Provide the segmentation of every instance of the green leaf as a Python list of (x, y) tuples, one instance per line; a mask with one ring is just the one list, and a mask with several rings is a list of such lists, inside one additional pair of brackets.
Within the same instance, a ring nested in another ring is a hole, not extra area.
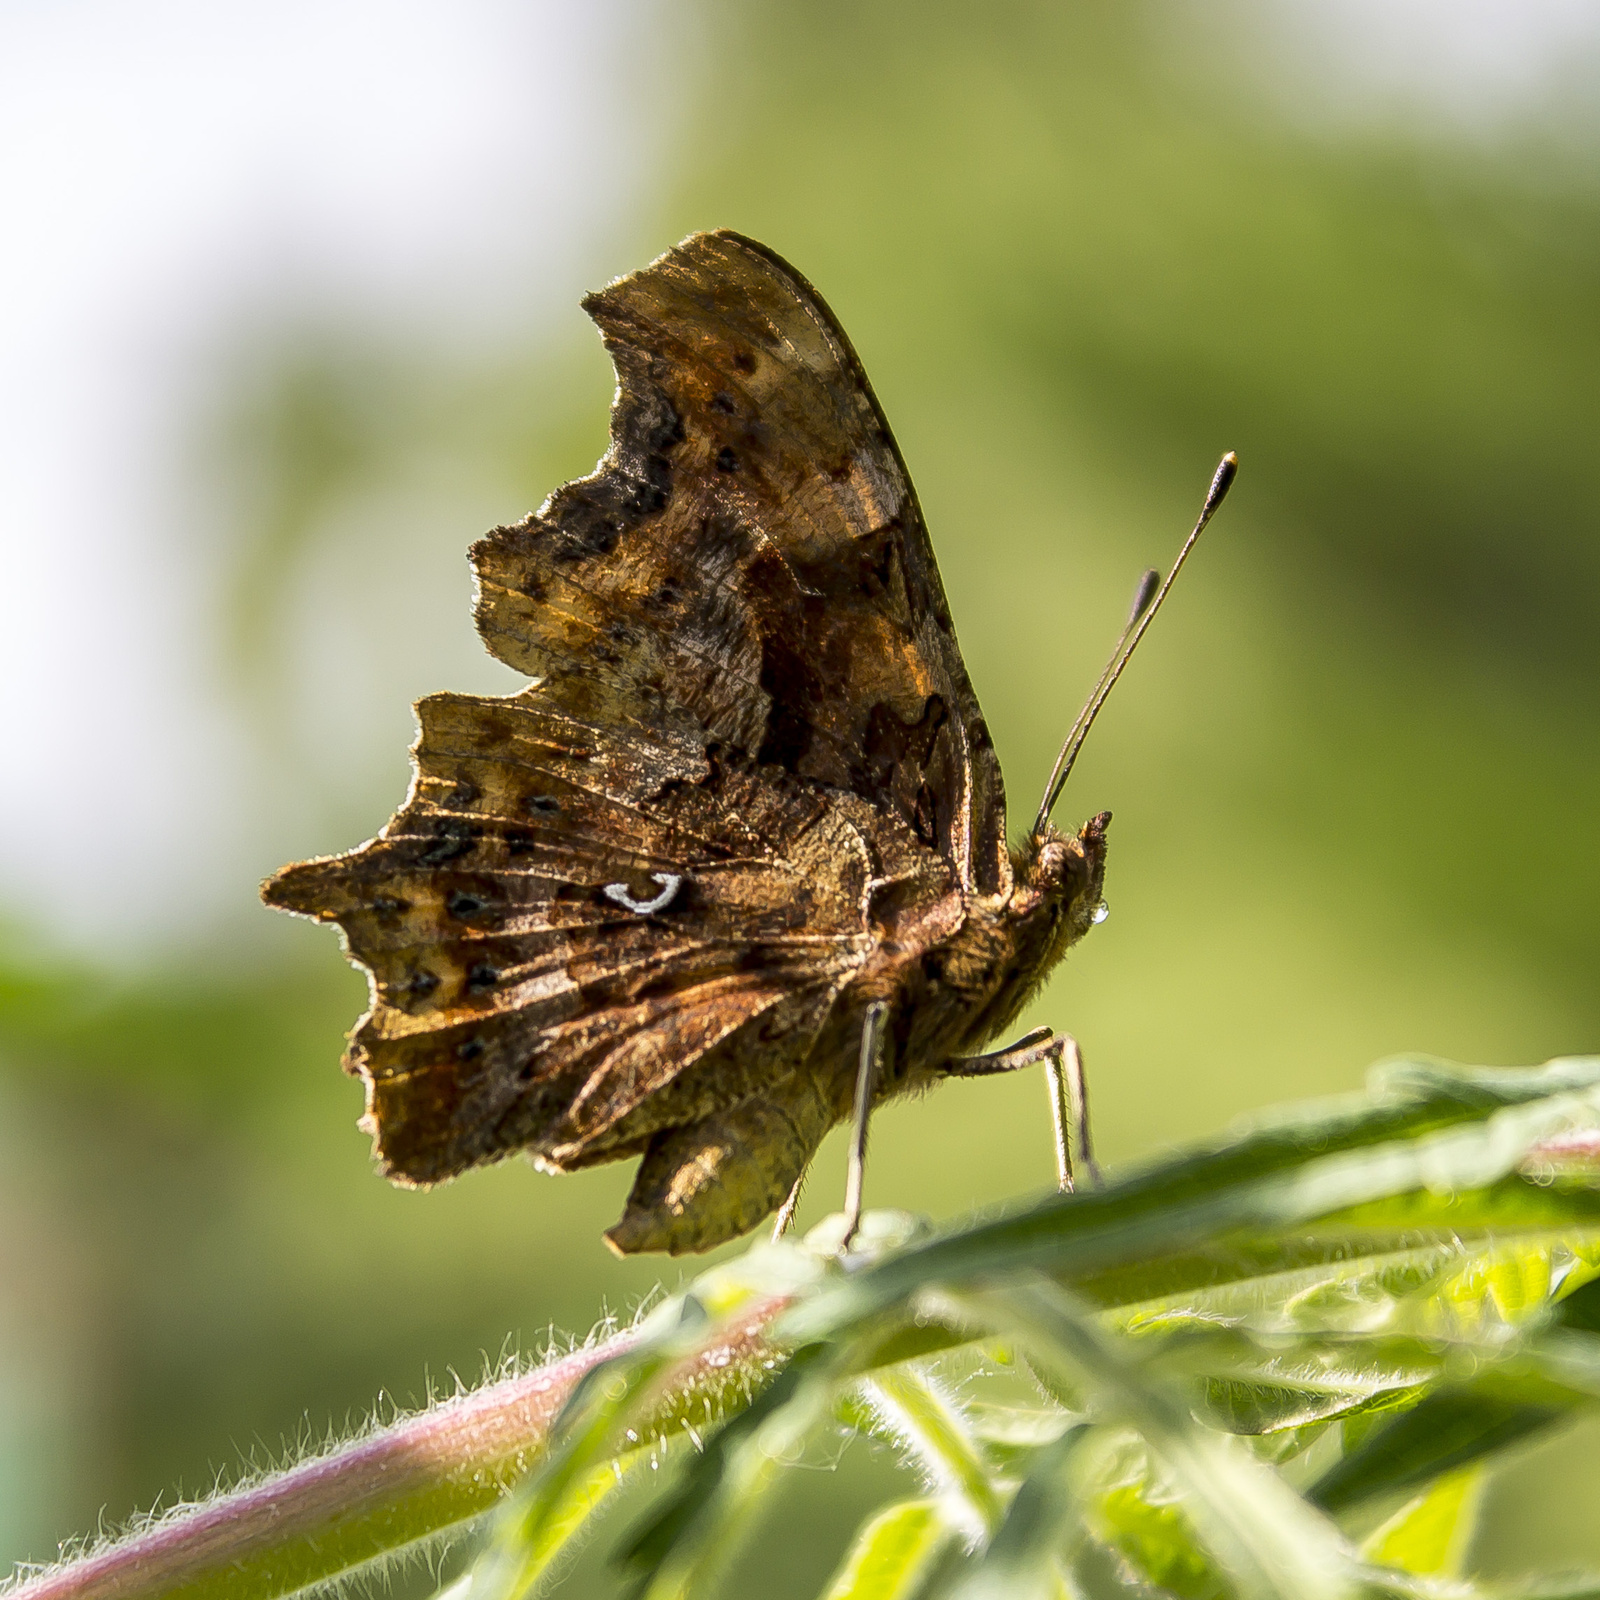
[(1484, 1470), (1476, 1467), (1437, 1478), (1428, 1489), (1399, 1510), (1363, 1541), (1362, 1554), (1375, 1563), (1417, 1575), (1454, 1574), (1462, 1570), (1476, 1527), (1486, 1482)]
[(1220, 1568), (1198, 1539), (1194, 1522), (1172, 1491), (1158, 1484), (1144, 1464), (1143, 1470), (1101, 1492), (1094, 1501), (1093, 1520), (1095, 1536), (1118, 1553), (1140, 1580), (1179, 1600), (1223, 1600), (1234, 1592)]
[(1224, 1235), (1181, 1250), (1139, 1256), (1111, 1267), (1069, 1275), (1073, 1291), (1101, 1306), (1148, 1310), (1153, 1317), (1174, 1309), (1214, 1315), (1256, 1315), (1267, 1311), (1308, 1327), (1368, 1327), (1371, 1307), (1416, 1293), (1492, 1240), (1548, 1238), (1553, 1252), (1552, 1271), (1561, 1282), (1584, 1280), (1595, 1268), (1563, 1255), (1564, 1240), (1588, 1241), (1578, 1253), (1592, 1261), (1600, 1234), (1600, 1192), (1587, 1187), (1545, 1185), (1517, 1174), (1475, 1191), (1410, 1191), (1279, 1229)]
[[(1240, 1326), (1231, 1328), (1198, 1322), (1160, 1341), (1141, 1339), (1133, 1345), (1148, 1369), (1199, 1382), (1207, 1419), (1233, 1433), (1255, 1434), (1310, 1425), (1376, 1406), (1392, 1406), (1400, 1398), (1417, 1395), (1444, 1372), (1448, 1345), (1405, 1337), (1292, 1336)], [(1497, 1355), (1501, 1346), (1473, 1347), (1475, 1360)]]
[(999, 1471), (1009, 1476), (1025, 1475), (1038, 1451), (1058, 1440), (1074, 1422), (1074, 1414), (1056, 1407), (1002, 1405), (974, 1399), (966, 1401), (964, 1412), (970, 1433)]
[(772, 1486), (780, 1464), (798, 1458), (807, 1436), (830, 1415), (836, 1388), (854, 1352), (816, 1344), (795, 1351), (783, 1371), (739, 1415), (719, 1429), (690, 1462), (679, 1484), (636, 1530), (616, 1556), (617, 1563), (631, 1579), (631, 1593), (659, 1597), (680, 1596), (706, 1588), (752, 1530), (756, 1506)]
[(651, 1452), (643, 1449), (600, 1462), (570, 1484), (562, 1495), (537, 1518), (510, 1519), (499, 1529), (488, 1559), (481, 1561), (460, 1585), (461, 1600), (519, 1600), (530, 1593), (585, 1537), (601, 1512), (650, 1457)]
[(644, 1452), (640, 1437), (618, 1436), (625, 1420), (640, 1407), (653, 1380), (703, 1338), (710, 1322), (700, 1301), (690, 1293), (662, 1305), (646, 1320), (633, 1347), (588, 1371), (568, 1399), (552, 1433), (553, 1442), (541, 1464), (502, 1509), (488, 1545), (473, 1570), (472, 1600), (523, 1600), (611, 1492), (622, 1460)]
[(912, 1247), (824, 1290), (784, 1319), (785, 1336), (801, 1340), (823, 1337), (891, 1308), (929, 1281), (959, 1282), (1036, 1268), (1071, 1277), (1190, 1246), (1216, 1233), (1285, 1230), (1365, 1204), (1417, 1191), (1449, 1196), (1490, 1187), (1509, 1175), (1540, 1140), (1576, 1125), (1600, 1123), (1600, 1059), (1571, 1059), (1520, 1073), (1407, 1062), (1380, 1075), (1378, 1095), (1334, 1101), (1302, 1112), (1265, 1119), (1236, 1139), (1159, 1163), (1101, 1188), (1049, 1199), (1023, 1213)]
[(1072, 1478), (1076, 1457), (1091, 1429), (1085, 1424), (1075, 1424), (1038, 1452), (1035, 1463), (1015, 1494), (992, 1540), (950, 1590), (950, 1600), (1056, 1600), (1065, 1592), (1057, 1559), (1075, 1533), (1075, 1513), (1079, 1497)]
[(1570, 1412), (1559, 1405), (1526, 1401), (1481, 1389), (1459, 1389), (1426, 1397), (1418, 1405), (1365, 1435), (1352, 1451), (1322, 1474), (1305, 1493), (1309, 1503), (1329, 1511), (1341, 1511), (1379, 1495), (1423, 1484), (1523, 1440), (1563, 1419)]
[(1552, 1319), (1562, 1327), (1592, 1334), (1600, 1333), (1600, 1276), (1586, 1276), (1580, 1279), (1579, 1271), (1573, 1271), (1563, 1278), (1561, 1296), (1556, 1303)]
[(939, 1499), (925, 1498), (896, 1502), (865, 1522), (821, 1600), (911, 1600), (920, 1590), (942, 1554), (957, 1535)]
[(1298, 1427), (1286, 1428), (1263, 1435), (1245, 1437), (1256, 1459), (1275, 1466), (1282, 1466), (1304, 1453), (1324, 1435), (1329, 1427), (1329, 1423), (1317, 1422)]
[(1035, 1362), (1062, 1367), (1090, 1394), (1095, 1416), (1132, 1427), (1145, 1441), (1180, 1494), (1208, 1551), (1232, 1576), (1242, 1595), (1299, 1600), (1353, 1596), (1357, 1591), (1350, 1555), (1335, 1529), (1296, 1496), (1280, 1478), (1235, 1441), (1197, 1424), (1179, 1390), (1146, 1370), (1136, 1346), (1103, 1333), (1068, 1294), (1053, 1284), (1040, 1282), (1017, 1289), (986, 1291), (963, 1299), (976, 1315), (1028, 1346)]
[(1307, 1492), (1308, 1500), (1329, 1510), (1341, 1510), (1378, 1495), (1418, 1485), (1518, 1443), (1600, 1401), (1600, 1337), (1562, 1327), (1559, 1306), (1550, 1326), (1504, 1348), (1498, 1355), (1482, 1349), (1472, 1358), (1483, 1361), (1475, 1375), (1428, 1394), (1408, 1410), (1347, 1440), (1347, 1453), (1317, 1479)]
[(999, 1526), (1005, 1508), (991, 1480), (991, 1468), (961, 1409), (938, 1382), (913, 1366), (898, 1366), (859, 1382), (856, 1393), (872, 1416), (873, 1430), (893, 1440), (917, 1463), (929, 1485), (952, 1497), (965, 1509), (964, 1521), (972, 1537), (985, 1538)]

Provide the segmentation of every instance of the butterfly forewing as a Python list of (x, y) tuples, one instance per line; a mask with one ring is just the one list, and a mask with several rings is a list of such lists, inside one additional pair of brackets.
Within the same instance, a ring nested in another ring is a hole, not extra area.
[(539, 514), (480, 543), (472, 554), (480, 582), (479, 627), (494, 654), (547, 683), (564, 702), (609, 723), (696, 728), (760, 761), (850, 791), (897, 814), (954, 864), (964, 886), (995, 893), (1008, 879), (1001, 772), (954, 639), (948, 607), (910, 480), (859, 364), (837, 324), (805, 281), (761, 247), (730, 233), (701, 235), (584, 302), (602, 330), (620, 378), (609, 453), (594, 476), (559, 489)]

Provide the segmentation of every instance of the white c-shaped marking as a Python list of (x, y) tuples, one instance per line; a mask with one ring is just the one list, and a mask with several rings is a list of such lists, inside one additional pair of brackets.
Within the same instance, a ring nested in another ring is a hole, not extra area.
[(675, 897), (683, 882), (683, 877), (677, 874), (651, 873), (653, 881), (663, 886), (660, 893), (649, 901), (639, 901), (632, 897), (626, 883), (616, 883), (605, 885), (603, 889), (604, 895), (635, 914), (648, 915), (664, 909)]

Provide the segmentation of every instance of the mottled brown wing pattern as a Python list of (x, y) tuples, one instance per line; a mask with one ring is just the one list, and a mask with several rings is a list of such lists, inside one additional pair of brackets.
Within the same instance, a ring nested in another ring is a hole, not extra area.
[[(372, 972), (373, 1005), (353, 1036), (348, 1063), (369, 1082), (369, 1120), (386, 1173), (409, 1182), (430, 1182), (523, 1148), (558, 1166), (583, 1164), (592, 1146), (618, 1155), (660, 1126), (660, 1116), (635, 1116), (618, 1141), (606, 1135), (709, 1051), (754, 1023), (782, 1042), (768, 1063), (774, 1079), (796, 1064), (838, 990), (867, 955), (866, 907), (882, 858), (850, 816), (849, 798), (798, 788), (782, 774), (643, 736), (625, 737), (551, 709), (537, 690), (501, 701), (442, 694), (422, 701), (413, 795), (377, 839), (352, 854), (291, 866), (266, 886), (269, 903), (342, 925), (351, 955)], [(640, 905), (660, 899), (662, 878), (677, 884), (658, 912), (641, 916), (605, 892), (619, 885)], [(661, 1117), (715, 1110), (715, 1086), (696, 1101), (662, 1099)]]
[(948, 607), (910, 480), (858, 361), (833, 317), (804, 279), (762, 247), (732, 233), (701, 234), (584, 302), (603, 332), (619, 376), (610, 450), (594, 476), (565, 486), (523, 524), (498, 530), (474, 548), (480, 631), (497, 657), (537, 678), (568, 708), (601, 723), (694, 731), (804, 778), (843, 788), (901, 817), (928, 846), (951, 860), (963, 887), (992, 894), (1009, 883), (1002, 782), (997, 760), (955, 641)]
[(346, 1060), (368, 1083), (367, 1119), (384, 1171), (401, 1181), (429, 1183), (519, 1149), (560, 1170), (642, 1153), (629, 1212), (611, 1236), (619, 1248), (705, 1248), (751, 1225), (780, 1201), (829, 1126), (848, 1110), (848, 1076), (809, 1065), (849, 1053), (858, 1021), (836, 1002), (873, 953), (882, 920), (1010, 885), (1000, 772), (956, 645), (938, 573), (908, 477), (853, 351), (816, 294), (775, 256), (734, 234), (699, 235), (587, 301), (619, 373), (610, 449), (593, 476), (558, 489), (540, 513), (475, 545), (479, 629), (492, 652), (537, 681), (503, 701), (445, 694), (422, 701), (413, 792), (379, 837), (353, 853), (289, 867), (264, 887), (268, 903), (339, 924), (374, 990)]

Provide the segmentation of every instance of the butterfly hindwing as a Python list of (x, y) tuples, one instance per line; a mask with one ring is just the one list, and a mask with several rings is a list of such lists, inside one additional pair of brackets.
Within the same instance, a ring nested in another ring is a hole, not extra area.
[[(794, 1053), (868, 952), (865, 912), (875, 856), (840, 800), (795, 785), (783, 774), (626, 739), (548, 709), (535, 692), (501, 701), (440, 694), (422, 702), (414, 793), (378, 838), (352, 854), (292, 866), (266, 886), (269, 903), (341, 923), (352, 956), (373, 974), (374, 1005), (353, 1036), (348, 1062), (370, 1083), (369, 1117), (387, 1173), (425, 1183), (521, 1148), (571, 1165), (639, 1105), (748, 1024), (767, 1022)], [(654, 1130), (650, 1117), (625, 1132), (633, 1141)]]

